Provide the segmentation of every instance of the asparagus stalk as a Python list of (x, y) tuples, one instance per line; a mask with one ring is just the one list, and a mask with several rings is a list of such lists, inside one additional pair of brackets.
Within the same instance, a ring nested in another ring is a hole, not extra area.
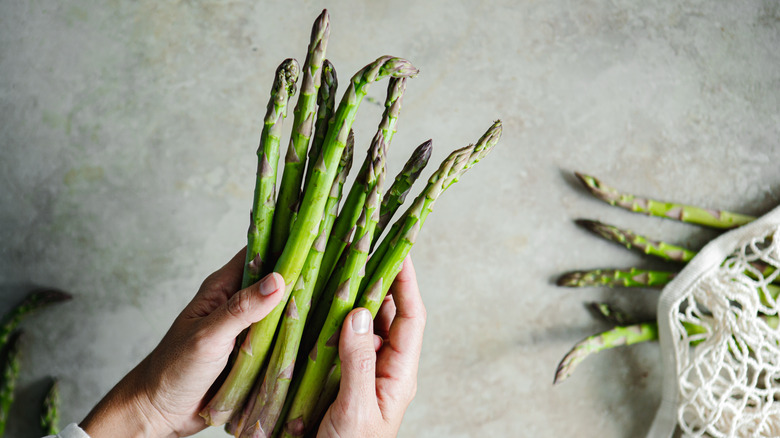
[(557, 281), (557, 286), (572, 287), (592, 287), (596, 286), (617, 287), (662, 287), (669, 283), (679, 272), (650, 270), (635, 268), (629, 268), (627, 269), (600, 269), (585, 271), (575, 271), (564, 274)]
[[(334, 296), (326, 319), (318, 337), (317, 341), (308, 358), (300, 386), (295, 394), (285, 425), (284, 435), (298, 436), (311, 428), (319, 420), (312, 415), (328, 373), (338, 352), (338, 339), (340, 329), (346, 316), (352, 308), (358, 293), (375, 228), (379, 218), (383, 185), (385, 155), (380, 153), (376, 162), (372, 163), (366, 176), (365, 185), (372, 186), (358, 220), (354, 238), (345, 261), (345, 267), (338, 280), (339, 286)], [(256, 434), (247, 436), (257, 437), (264, 435)]]
[(295, 360), (306, 320), (311, 304), (311, 296), (328, 236), (335, 221), (343, 187), (352, 163), (354, 143), (354, 137), (350, 136), (339, 166), (339, 170), (326, 204), (325, 215), (320, 225), (318, 237), (311, 248), (303, 269), (292, 292), (270, 361), (256, 397), (252, 402), (253, 406), (247, 413), (247, 418), (242, 423), (250, 426), (239, 425), (235, 435), (248, 436), (268, 436), (278, 419), (284, 403), (295, 367)]
[(271, 237), (271, 254), (274, 258), (280, 254), (287, 240), (289, 233), (292, 215), (297, 212), (305, 166), (305, 159), (314, 126), (314, 120), (316, 116), (318, 92), (320, 86), (325, 54), (330, 31), (328, 10), (323, 10), (319, 17), (314, 21), (308, 52), (303, 68), (303, 78), (298, 101), (294, 110), (294, 118), (291, 136), (285, 160), (285, 164), (277, 201), (278, 208), (274, 211), (273, 224), (273, 231)]
[(412, 186), (426, 166), (432, 153), (432, 140), (429, 139), (415, 149), (401, 171), (395, 178), (393, 183), (384, 196), (380, 213), (380, 218), (375, 232), (375, 236), (379, 236), (384, 230), (397, 210), (404, 201)]
[(265, 267), (268, 263), (268, 252), (275, 206), (274, 198), (277, 175), (277, 166), (283, 121), (287, 113), (288, 100), (295, 94), (299, 68), (297, 61), (293, 59), (285, 59), (276, 70), (274, 83), (271, 91), (260, 142), (257, 152), (258, 158), (257, 178), (255, 188), (249, 228), (247, 235), (247, 246), (242, 285), (243, 289), (259, 280), (265, 271)]
[(500, 138), (502, 131), (501, 121), (496, 121), (480, 139), (476, 145), (471, 145), (455, 151), (444, 160), (437, 171), (431, 176), (426, 186), (407, 211), (396, 221), (380, 244), (376, 248), (366, 266), (366, 277), (361, 287), (361, 298), (358, 306), (365, 307), (370, 305), (377, 310), (395, 277), (400, 270), (402, 263), (416, 239), (416, 235), (430, 212), (439, 195), (458, 180), (460, 176), (490, 152)]
[(11, 334), (17, 327), (23, 318), (37, 310), (46, 306), (71, 299), (71, 295), (65, 292), (53, 289), (44, 289), (42, 290), (34, 291), (26, 296), (25, 299), (4, 316), (2, 324), (0, 327), (0, 352), (4, 349), (9, 340)]
[(8, 338), (8, 349), (6, 355), (6, 361), (3, 366), (3, 378), (0, 384), (0, 438), (3, 438), (9, 415), (10, 409), (14, 399), (14, 392), (20, 369), (19, 358), (19, 341), (21, 334), (20, 332), (14, 332), (14, 334)]
[(589, 337), (578, 343), (566, 354), (557, 367), (553, 384), (560, 383), (569, 377), (577, 366), (587, 357), (603, 350), (625, 345), (630, 345), (643, 342), (654, 341), (658, 339), (658, 327), (656, 322), (647, 322), (625, 326), (619, 326), (595, 335)]
[(615, 308), (611, 304), (602, 302), (590, 302), (587, 306), (593, 314), (597, 315), (601, 319), (609, 323), (620, 326), (625, 326), (636, 322), (634, 318), (623, 312)]
[[(312, 303), (314, 311), (309, 318), (310, 329), (306, 331), (302, 344), (301, 356), (311, 349), (329, 311), (332, 298), (339, 285), (338, 280), (343, 268), (344, 258), (343, 251), (350, 239), (357, 220), (365, 201), (367, 195), (373, 187), (363, 184), (354, 184), (348, 194), (338, 218), (332, 230), (324, 256), (313, 294)], [(405, 89), (405, 80), (391, 80), (388, 88), (384, 112), (376, 133), (357, 177), (356, 181), (366, 181), (367, 174), (373, 164), (378, 162), (379, 155), (385, 155), (389, 146), (389, 142), (394, 134), (403, 93)]]
[(621, 192), (605, 184), (596, 178), (578, 172), (574, 173), (588, 190), (592, 194), (597, 198), (614, 206), (620, 207), (630, 211), (716, 228), (723, 229), (731, 229), (755, 220), (755, 217), (727, 211), (706, 209), (694, 206), (654, 200)]
[(315, 126), (315, 133), (308, 154), (308, 164), (304, 184), (304, 193), (308, 186), (313, 169), (313, 164), (318, 160), (329, 125), (334, 113), (336, 93), (338, 86), (337, 74), (333, 65), (327, 58), (323, 63), (321, 78), (321, 84), (318, 92), (317, 101), (318, 108)]
[(698, 252), (683, 247), (652, 239), (636, 234), (629, 230), (622, 229), (614, 226), (602, 223), (598, 221), (585, 219), (579, 219), (574, 221), (579, 225), (596, 234), (606, 239), (620, 244), (629, 249), (635, 249), (646, 254), (658, 257), (668, 261), (688, 263)]
[[(321, 267), (315, 287), (313, 303), (316, 309), (321, 296), (327, 285), (334, 268), (349, 240), (368, 193), (373, 188), (360, 184), (354, 184), (350, 190), (345, 200), (344, 205), (334, 226), (324, 254)], [(364, 181), (371, 165), (377, 158), (377, 153), (385, 154), (394, 134), (406, 85), (406, 78), (399, 78), (390, 80), (385, 105), (385, 110), (367, 155), (357, 176), (357, 181)], [(377, 150), (381, 146), (383, 150)]]
[[(370, 279), (361, 283), (357, 306), (367, 308), (375, 317), (394, 278), (400, 272), (403, 261), (414, 243), (423, 224), (439, 195), (453, 184), (458, 181), (461, 175), (490, 152), (500, 138), (502, 129), (501, 121), (496, 121), (477, 143), (455, 151), (447, 157), (436, 172), (429, 179), (428, 184), (409, 209), (394, 225), (370, 260), (379, 260), (371, 269), (368, 263), (366, 269), (366, 278)], [(322, 415), (336, 395), (341, 374), (340, 362), (336, 359), (325, 381), (318, 397), (312, 395), (314, 412), (310, 418), (317, 419)], [(297, 417), (288, 421), (287, 436), (301, 436), (306, 422), (303, 418)], [(293, 417), (293, 412), (288, 417)]]
[(324, 143), (322, 152), (314, 168), (310, 185), (304, 196), (303, 201), (287, 242), (274, 270), (285, 279), (286, 286), (285, 297), (275, 309), (261, 321), (252, 325), (240, 349), (233, 367), (225, 381), (215, 396), (200, 413), (209, 425), (220, 425), (230, 419), (246, 398), (268, 354), (280, 318), (290, 294), (304, 264), (317, 233), (331, 187), (358, 108), (371, 83), (386, 77), (412, 77), (419, 71), (404, 59), (383, 56), (362, 69), (352, 78), (334, 117), (333, 129), (329, 129)]
[(53, 379), (52, 383), (43, 401), (41, 416), (41, 425), (44, 435), (56, 435), (59, 430), (59, 407), (60, 403), (59, 386), (57, 379)]

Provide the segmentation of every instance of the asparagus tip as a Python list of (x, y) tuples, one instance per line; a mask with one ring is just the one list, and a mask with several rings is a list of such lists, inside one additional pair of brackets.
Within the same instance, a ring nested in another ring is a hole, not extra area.
[(570, 287), (578, 287), (583, 275), (582, 271), (575, 271), (569, 272), (564, 274), (560, 276), (556, 282), (557, 286)]

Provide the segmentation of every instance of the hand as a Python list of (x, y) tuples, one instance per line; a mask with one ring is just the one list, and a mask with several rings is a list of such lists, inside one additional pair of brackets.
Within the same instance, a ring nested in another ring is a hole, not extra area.
[(197, 414), (205, 403), (210, 388), (225, 367), (237, 336), (247, 327), (270, 313), (283, 296), (284, 280), (278, 273), (270, 274), (254, 285), (239, 291), (242, 276), (245, 250), (241, 250), (230, 262), (207, 278), (193, 299), (177, 318), (159, 345), (99, 403), (80, 425), (93, 438), (143, 436), (174, 437), (191, 435), (205, 428), (205, 423)]
[(404, 412), (415, 395), (417, 384), (417, 373), (426, 315), (411, 260), (408, 256), (401, 271), (396, 278), (374, 322), (367, 309), (355, 309), (346, 318), (340, 335), (339, 352), (342, 374), (338, 396), (325, 415), (318, 431), (319, 438), (382, 437), (396, 437)]

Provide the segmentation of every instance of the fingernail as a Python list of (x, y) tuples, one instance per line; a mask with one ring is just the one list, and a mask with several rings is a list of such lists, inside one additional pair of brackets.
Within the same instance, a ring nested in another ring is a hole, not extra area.
[(368, 332), (371, 319), (370, 311), (364, 309), (360, 311), (353, 315), (352, 320), (352, 328), (355, 333), (360, 334), (364, 334)]
[(270, 274), (261, 280), (259, 287), (259, 291), (262, 296), (267, 296), (273, 293), (278, 290), (276, 278), (275, 274)]

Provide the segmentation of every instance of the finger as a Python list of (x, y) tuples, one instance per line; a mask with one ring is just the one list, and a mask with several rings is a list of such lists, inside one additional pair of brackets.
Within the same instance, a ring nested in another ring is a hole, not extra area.
[(383, 340), (380, 336), (374, 335), (374, 351), (376, 352), (380, 350), (383, 344)]
[(344, 325), (341, 331), (339, 345), (339, 357), (341, 361), (342, 376), (338, 398), (348, 406), (363, 406), (372, 404), (376, 405), (375, 374), (376, 357), (375, 346), (375, 339), (372, 329), (372, 318), (369, 311), (361, 308), (353, 310), (345, 319)]
[(232, 295), (229, 300), (212, 312), (206, 319), (205, 323), (216, 338), (227, 343), (231, 342), (246, 328), (265, 317), (278, 305), (282, 297), (285, 286), (283, 277), (276, 272), (268, 275), (253, 285), (239, 291)]
[(416, 378), (426, 318), (426, 311), (419, 290), (414, 269), (411, 258), (407, 257), (404, 262), (402, 270), (398, 275), (391, 287), (396, 308), (396, 313), (389, 330), (389, 334), (385, 341), (385, 348), (380, 352), (378, 370), (378, 375), (382, 377), (406, 378), (411, 379)]
[(208, 280), (221, 289), (227, 294), (226, 299), (234, 292), (240, 289), (242, 280), (246, 250), (246, 246), (235, 254), (226, 264), (211, 275)]
[(382, 337), (382, 339), (386, 339), (389, 335), (389, 330), (396, 313), (396, 306), (394, 301), (392, 295), (388, 294), (385, 298), (374, 321), (374, 333)]

